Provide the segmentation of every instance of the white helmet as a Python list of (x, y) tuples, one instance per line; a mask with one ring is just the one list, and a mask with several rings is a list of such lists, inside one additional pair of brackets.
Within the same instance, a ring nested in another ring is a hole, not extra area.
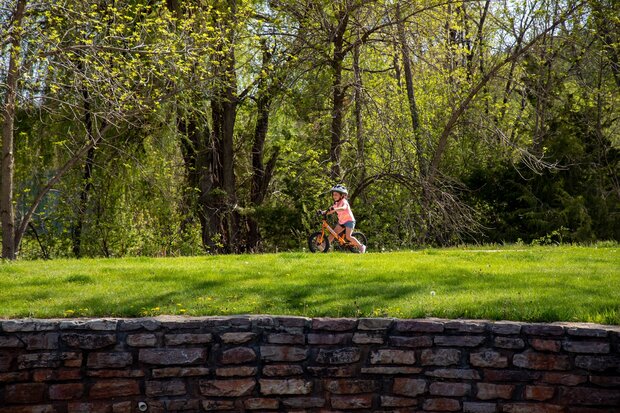
[(344, 195), (348, 195), (348, 191), (346, 187), (343, 185), (339, 184), (334, 186), (330, 189), (330, 193), (336, 192), (340, 193)]

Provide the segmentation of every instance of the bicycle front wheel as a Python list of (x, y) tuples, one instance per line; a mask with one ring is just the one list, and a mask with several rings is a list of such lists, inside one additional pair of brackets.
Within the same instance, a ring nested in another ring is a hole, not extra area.
[(322, 234), (322, 232), (316, 232), (311, 234), (308, 238), (308, 245), (310, 252), (321, 252), (326, 253), (329, 249), (329, 242), (328, 237)]

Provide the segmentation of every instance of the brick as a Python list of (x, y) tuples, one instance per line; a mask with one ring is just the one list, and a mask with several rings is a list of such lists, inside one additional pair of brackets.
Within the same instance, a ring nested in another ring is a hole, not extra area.
[(146, 396), (151, 397), (173, 396), (177, 396), (186, 394), (186, 388), (184, 382), (181, 380), (172, 380), (166, 381), (152, 380), (150, 381), (146, 381), (145, 386)]
[(361, 371), (362, 374), (375, 374), (386, 375), (409, 374), (417, 374), (421, 373), (422, 369), (417, 367), (391, 366), (378, 366), (376, 367), (372, 367), (362, 368)]
[(118, 331), (133, 331), (140, 330), (155, 331), (161, 329), (161, 324), (159, 321), (152, 318), (144, 318), (140, 319), (128, 319), (120, 320), (118, 327)]
[(307, 335), (308, 344), (313, 345), (344, 345), (348, 344), (351, 340), (354, 335), (350, 333), (342, 334), (316, 333), (312, 333)]
[(382, 344), (385, 342), (385, 338), (381, 335), (370, 333), (354, 333), (352, 341), (356, 344)]
[(522, 326), (522, 333), (529, 335), (552, 336), (560, 336), (564, 334), (564, 327), (559, 325), (543, 324), (527, 324)]
[(301, 379), (287, 379), (283, 380), (273, 379), (261, 379), (259, 382), (261, 394), (268, 395), (306, 395), (312, 393), (313, 382)]
[(391, 336), (389, 339), (390, 345), (396, 347), (407, 347), (411, 348), (430, 347), (433, 345), (433, 341), (432, 337), (428, 336), (405, 337), (399, 336)]
[(570, 369), (570, 360), (568, 356), (542, 353), (528, 352), (518, 354), (513, 357), (513, 365), (523, 368), (537, 370), (566, 370)]
[(317, 357), (316, 361), (321, 364), (347, 364), (354, 363), (360, 360), (361, 354), (361, 349), (352, 347), (354, 348), (345, 348), (334, 350), (329, 350), (321, 349)]
[(567, 405), (576, 404), (576, 405), (599, 406), (620, 406), (620, 391), (617, 389), (601, 389), (581, 387), (572, 387), (570, 388), (564, 387), (560, 389), (560, 400)]
[(476, 388), (477, 386), (476, 398), (483, 400), (497, 399), (499, 398), (508, 400), (512, 398), (513, 393), (515, 389), (515, 385), (501, 385), (486, 383), (477, 383)]
[(523, 339), (519, 338), (499, 337), (495, 337), (494, 342), (494, 347), (508, 349), (522, 349), (525, 347), (525, 343)]
[(256, 381), (253, 379), (239, 379), (235, 380), (199, 380), (200, 393), (205, 396), (228, 397), (237, 397), (246, 396), (252, 393), (252, 392), (256, 386)]
[(475, 347), (481, 345), (485, 340), (485, 336), (471, 336), (436, 336), (434, 339), (434, 343), (439, 346), (465, 347)]
[(549, 372), (543, 374), (541, 381), (545, 383), (555, 384), (559, 384), (567, 386), (575, 386), (587, 382), (588, 377), (584, 375), (579, 375), (568, 373), (561, 373)]
[(497, 404), (493, 403), (466, 402), (463, 402), (463, 413), (497, 413)]
[(398, 332), (411, 332), (434, 333), (440, 333), (444, 331), (444, 326), (443, 322), (432, 321), (428, 320), (397, 320), (395, 324), (394, 330)]
[(203, 400), (202, 405), (203, 409), (207, 411), (219, 411), (234, 410), (236, 409), (234, 401), (228, 400)]
[(96, 370), (88, 370), (86, 373), (88, 377), (103, 378), (137, 378), (144, 377), (146, 373), (142, 370), (128, 369), (113, 369), (109, 370), (101, 369)]
[(28, 406), (22, 406), (4, 407), (0, 407), (0, 413), (56, 413), (59, 411), (51, 405), (32, 405)]
[(65, 384), (58, 384), (50, 385), (49, 390), (49, 396), (51, 400), (66, 400), (77, 399), (83, 396), (84, 390), (84, 385), (81, 383), (69, 383)]
[(152, 369), (152, 374), (153, 378), (181, 377), (205, 376), (210, 374), (210, 369), (203, 367), (166, 367), (168, 368)]
[(432, 377), (453, 379), (470, 380), (480, 380), (480, 375), (477, 370), (467, 369), (437, 369), (433, 370), (424, 372), (428, 376)]
[(39, 333), (37, 334), (31, 334), (21, 335), (20, 338), (25, 345), (28, 350), (55, 350), (59, 348), (59, 337), (60, 337), (58, 333)]
[[(19, 355), (17, 359), (18, 369), (47, 368), (57, 368), (62, 366), (71, 367), (80, 367), (82, 363), (82, 354), (75, 352), (62, 352), (60, 353), (57, 352), (53, 353), (41, 353), (25, 354)], [(0, 354), (0, 371), (2, 362)]]
[(298, 409), (307, 408), (319, 408), (324, 406), (326, 402), (325, 398), (316, 397), (297, 397), (295, 398), (284, 399), (282, 402), (285, 407), (290, 408), (300, 408)]
[(429, 388), (430, 395), (453, 397), (464, 396), (471, 392), (471, 385), (466, 383), (432, 382)]
[(117, 339), (115, 334), (85, 334), (65, 333), (61, 335), (61, 339), (67, 346), (81, 349), (90, 350), (102, 349), (117, 344)]
[(101, 380), (94, 383), (89, 392), (89, 397), (96, 399), (131, 396), (140, 394), (140, 391), (138, 381), (134, 380), (120, 379), (116, 379), (112, 380)]
[(353, 365), (343, 365), (335, 367), (317, 367), (311, 366), (307, 367), (308, 372), (315, 376), (322, 377), (353, 377), (358, 375), (358, 370), (357, 366)]
[(139, 352), (139, 360), (144, 363), (158, 365), (184, 365), (201, 363), (205, 361), (207, 356), (207, 350), (203, 348), (186, 348), (182, 349), (141, 349)]
[(58, 323), (52, 322), (33, 321), (15, 320), (6, 320), (2, 322), (2, 331), (10, 333), (19, 332), (30, 332), (49, 331), (56, 330)]
[(3, 351), (0, 355), (0, 372), (4, 371), (8, 371), (11, 370), (11, 365), (14, 359), (15, 359), (14, 355), (9, 352), (7, 352)]
[(491, 324), (490, 328), (493, 333), (503, 335), (515, 335), (520, 334), (522, 328), (522, 324), (513, 322), (496, 322)]
[(147, 333), (142, 334), (134, 334), (128, 335), (126, 341), (128, 346), (135, 347), (155, 347), (157, 344), (157, 337), (155, 334)]
[[(23, 381), (28, 381), (29, 376), (29, 372), (11, 372), (7, 373), (0, 373), (0, 383), (11, 383)], [(41, 380), (34, 380), (37, 381), (43, 381)]]
[(184, 333), (182, 334), (166, 334), (164, 337), (164, 341), (166, 345), (172, 346), (190, 344), (205, 344), (213, 342), (213, 335), (209, 333), (210, 334), (202, 334)]
[[(168, 412), (200, 412), (200, 400), (193, 399), (191, 400), (182, 400), (168, 400), (164, 401), (164, 408), (161, 410)], [(132, 413), (136, 410), (132, 410), (131, 407), (132, 403), (130, 402), (129, 411), (128, 409), (127, 413)]]
[(525, 399), (530, 400), (545, 401), (553, 398), (555, 391), (555, 387), (545, 386), (529, 386), (529, 385), (525, 387)]
[(225, 333), (220, 336), (222, 343), (229, 344), (244, 344), (249, 342), (253, 340), (257, 337), (257, 333), (245, 332), (238, 332), (236, 333)]
[[(132, 407), (133, 403), (129, 401), (124, 402), (114, 403), (112, 406), (112, 413), (132, 413)], [(155, 408), (154, 403), (152, 403), (151, 409), (154, 413), (158, 411)], [(168, 403), (165, 404), (168, 405)]]
[(415, 352), (407, 350), (379, 350), (373, 351), (370, 355), (370, 364), (396, 364), (411, 365), (415, 364)]
[(602, 372), (605, 371), (620, 371), (620, 356), (613, 356), (575, 356), (575, 365), (576, 367), (592, 371)]
[(21, 348), (25, 347), (25, 344), (16, 337), (14, 336), (10, 336), (6, 337), (0, 337), (0, 348)]
[(277, 399), (259, 398), (252, 398), (244, 400), (243, 404), (246, 409), (251, 410), (261, 410), (259, 409), (268, 410), (273, 410), (279, 408), (279, 402)]
[(462, 333), (484, 333), (487, 327), (487, 323), (474, 321), (456, 320), (453, 320), (445, 322), (444, 326), (446, 330), (453, 330)]
[(559, 352), (561, 349), (561, 342), (557, 340), (541, 339), (530, 339), (529, 342), (530, 346), (539, 351)]
[(305, 344), (305, 334), (296, 334), (280, 333), (278, 334), (269, 334), (267, 337), (267, 342), (270, 344), (301, 344), (301, 345)]
[(276, 317), (274, 318), (278, 324), (282, 328), (304, 328), (311, 321), (309, 318), (296, 316), (284, 316), (282, 317)]
[(414, 397), (423, 394), (427, 391), (428, 384), (426, 380), (421, 379), (399, 378), (395, 378), (394, 381), (392, 390), (394, 394), (407, 396)]
[(459, 362), (461, 355), (461, 351), (453, 349), (426, 349), (421, 352), (420, 359), (422, 365), (425, 366), (433, 365), (438, 366), (445, 366), (457, 364)]
[(246, 347), (237, 347), (225, 351), (221, 354), (220, 361), (223, 364), (242, 364), (255, 361), (257, 357), (253, 349)]
[(394, 321), (393, 319), (383, 318), (361, 318), (357, 326), (358, 330), (387, 330), (391, 326)]
[(304, 348), (299, 347), (279, 346), (260, 346), (261, 359), (266, 361), (287, 362), (295, 362), (302, 361), (306, 359), (308, 355), (308, 350)]
[(612, 410), (606, 408), (602, 408), (582, 407), (575, 407), (569, 406), (568, 411), (568, 413), (617, 413)]
[(609, 332), (605, 330), (598, 328), (587, 328), (573, 327), (567, 329), (566, 332), (569, 336), (586, 337), (591, 337), (606, 338), (609, 336)]
[(5, 397), (5, 401), (12, 403), (38, 403), (44, 401), (44, 396), (47, 386), (42, 383), (21, 383), (19, 384), (7, 385), (4, 389)]
[(508, 366), (508, 358), (500, 353), (495, 351), (489, 350), (479, 352), (470, 354), (470, 365), (477, 367), (485, 367), (504, 368)]
[(616, 387), (620, 389), (620, 377), (616, 376), (590, 376), (589, 379), (591, 383), (601, 386), (606, 387)]
[(57, 381), (78, 380), (82, 379), (81, 370), (79, 369), (42, 369), (40, 370), (35, 370), (33, 373), (33, 381), (37, 382), (52, 381)]
[(67, 411), (69, 413), (112, 413), (112, 407), (110, 403), (104, 402), (94, 403), (76, 402), (74, 403), (69, 403)]
[(530, 381), (539, 379), (541, 377), (542, 373), (538, 371), (513, 370), (509, 370), (501, 369), (497, 370), (485, 369), (484, 372), (484, 380), (494, 382), (509, 382)]
[(331, 400), (331, 404), (332, 408), (337, 409), (348, 409), (352, 410), (359, 409), (369, 409), (372, 405), (372, 395), (352, 395), (348, 396), (332, 396)]
[(381, 407), (410, 407), (417, 406), (417, 399), (402, 397), (390, 396), (382, 395), (380, 399), (381, 401)]
[(302, 366), (298, 365), (265, 365), (262, 370), (262, 374), (265, 376), (274, 377), (291, 376), (303, 374), (303, 370)]
[(337, 318), (314, 318), (311, 322), (311, 328), (314, 330), (323, 330), (340, 332), (345, 331), (351, 331), (356, 329), (357, 323), (357, 319)]
[(352, 380), (348, 379), (341, 379), (337, 380), (326, 380), (324, 383), (324, 388), (331, 393), (338, 394), (349, 394), (368, 393), (376, 391), (379, 387), (378, 382), (373, 380), (362, 380), (356, 379)]
[(564, 412), (565, 408), (561, 406), (546, 404), (519, 403), (510, 403), (508, 404), (504, 404), (502, 408), (502, 412), (507, 413), (557, 413)]
[(563, 347), (566, 351), (574, 353), (606, 354), (610, 352), (610, 343), (606, 342), (600, 342), (578, 341), (568, 341), (563, 343)]
[(437, 399), (426, 399), (423, 405), (424, 410), (439, 411), (461, 411), (461, 406), (459, 401), (454, 399), (439, 398)]
[(114, 368), (120, 368), (130, 366), (133, 362), (133, 357), (131, 353), (127, 352), (119, 352), (115, 353), (93, 353), (89, 354), (87, 362), (87, 367), (97, 369)]
[(256, 367), (246, 366), (239, 366), (237, 367), (224, 367), (216, 369), (216, 376), (221, 377), (243, 377), (252, 376), (256, 375), (257, 369)]

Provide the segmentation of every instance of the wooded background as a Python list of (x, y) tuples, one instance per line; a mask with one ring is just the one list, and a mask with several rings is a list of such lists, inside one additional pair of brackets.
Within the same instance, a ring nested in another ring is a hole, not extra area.
[(591, 242), (597, 240), (620, 240), (620, 8), (616, 0), (467, 0), (0, 0), (0, 94), (2, 105), (2, 161), (0, 202), (3, 258), (163, 255), (265, 251), (301, 248), (307, 233), (318, 225), (313, 212), (331, 203), (325, 192), (335, 183), (346, 183), (359, 228), (368, 235), (370, 249), (481, 242)]

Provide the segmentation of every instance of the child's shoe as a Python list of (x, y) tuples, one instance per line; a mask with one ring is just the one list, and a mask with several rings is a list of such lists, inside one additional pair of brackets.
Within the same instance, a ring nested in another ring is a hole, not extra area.
[(366, 252), (367, 247), (365, 245), (361, 245), (360, 248), (360, 253), (362, 253), (362, 254)]

